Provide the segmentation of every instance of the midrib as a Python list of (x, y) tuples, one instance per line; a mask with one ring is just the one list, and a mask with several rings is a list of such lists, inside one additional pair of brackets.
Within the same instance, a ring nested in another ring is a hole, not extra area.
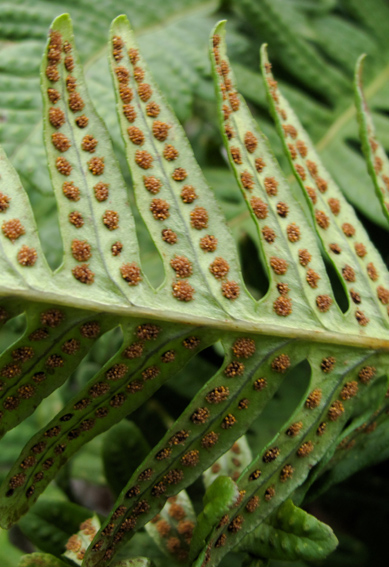
[(284, 327), (272, 324), (264, 320), (253, 321), (241, 320), (219, 320), (167, 310), (160, 310), (139, 306), (128, 307), (127, 305), (115, 304), (106, 304), (84, 298), (68, 297), (64, 293), (58, 294), (46, 291), (43, 293), (39, 290), (11, 290), (0, 286), (0, 296), (23, 298), (28, 302), (47, 303), (97, 312), (116, 315), (120, 317), (145, 318), (172, 323), (193, 325), (215, 329), (225, 332), (251, 333), (260, 335), (286, 338), (309, 342), (341, 345), (345, 346), (383, 351), (389, 351), (389, 337), (385, 339), (376, 337), (355, 335), (310, 328), (304, 329), (293, 327)]

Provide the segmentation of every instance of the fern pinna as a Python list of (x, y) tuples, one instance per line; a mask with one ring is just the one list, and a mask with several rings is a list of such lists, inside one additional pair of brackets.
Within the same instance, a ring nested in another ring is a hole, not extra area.
[[(64, 383), (96, 341), (108, 331), (121, 326), (124, 342), (108, 362), (25, 447), (0, 488), (1, 526), (8, 528), (27, 512), (57, 473), (83, 445), (133, 412), (200, 351), (220, 341), (225, 354), (223, 364), (134, 472), (120, 493), (110, 516), (87, 527), (92, 544), (69, 558), (88, 567), (112, 565), (116, 554), (143, 525), (174, 562), (197, 565), (216, 565), (233, 548), (261, 558), (321, 558), (337, 544), (330, 529), (296, 506), (331, 482), (331, 470), (345, 462), (352, 451), (364, 450), (363, 432), (386, 424), (389, 273), (354, 212), (322, 164), (299, 121), (280, 92), (263, 47), (262, 68), (272, 112), (306, 203), (304, 211), (292, 194), (266, 140), (238, 92), (226, 52), (223, 21), (215, 27), (210, 48), (222, 132), (230, 163), (258, 233), (261, 255), (269, 280), (268, 294), (257, 302), (245, 288), (235, 244), (214, 196), (197, 165), (183, 131), (153, 81), (124, 15), (114, 20), (108, 45), (119, 118), (138, 207), (161, 257), (166, 277), (158, 289), (153, 289), (142, 270), (129, 197), (106, 130), (91, 104), (76, 51), (70, 19), (66, 14), (54, 20), (42, 66), (45, 141), (50, 172), (58, 206), (64, 253), (62, 266), (53, 273), (44, 258), (29, 201), (12, 166), (2, 153), (0, 187), (1, 239), (0, 321), (4, 323), (25, 312), (27, 324), (22, 336), (3, 353), (0, 370), (2, 403), (0, 424), (2, 435), (28, 417), (44, 398)], [(252, 456), (242, 437), (287, 377), (288, 371), (307, 360), (311, 371), (309, 388), (290, 421), (260, 454)], [(370, 121), (362, 129), (375, 184), (388, 164), (380, 155)], [(203, 510), (196, 521), (185, 489), (203, 474), (207, 488)], [(349, 302), (345, 313), (337, 305), (324, 260), (333, 266)], [(175, 537), (165, 538), (179, 509), (187, 509), (186, 524), (173, 525)], [(181, 499), (176, 511), (157, 517), (167, 500), (172, 508), (175, 497)], [(246, 455), (231, 473), (234, 446)], [(208, 472), (217, 460), (223, 475)], [(361, 126), (370, 119), (361, 105)]]

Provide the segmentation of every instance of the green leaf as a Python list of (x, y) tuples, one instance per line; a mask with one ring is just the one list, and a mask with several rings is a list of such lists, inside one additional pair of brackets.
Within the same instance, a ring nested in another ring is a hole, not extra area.
[[(185, 558), (193, 525), (189, 501), (186, 514), (189, 524), (182, 526), (176, 498), (231, 449), (268, 405), (285, 379), (293, 381), (293, 372), (310, 369), (310, 379), (303, 394), (290, 400), (287, 422), (270, 442), (235, 467), (241, 475), (234, 481), (217, 478), (207, 493), (191, 549), (196, 564), (216, 565), (254, 530), (264, 525), (287, 499), (301, 496), (317, 472), (331, 469), (338, 459), (334, 448), (365, 421), (370, 422), (382, 396), (388, 360), (388, 322), (389, 272), (356, 216), (321, 163), (302, 126), (276, 84), (263, 50), (265, 86), (287, 154), (301, 186), (292, 192), (267, 141), (239, 92), (227, 57), (223, 23), (218, 24), (212, 38), (211, 61), (226, 152), (243, 196), (234, 198), (229, 188), (222, 198), (236, 204), (240, 214), (247, 205), (251, 241), (260, 243), (260, 257), (268, 278), (268, 292), (260, 271), (251, 270), (251, 285), (258, 300), (246, 289), (236, 244), (215, 197), (196, 162), (184, 132), (152, 78), (125, 15), (113, 22), (108, 47), (126, 156), (132, 174), (137, 208), (161, 258), (161, 273), (156, 287), (149, 281), (139, 250), (132, 204), (108, 134), (89, 97), (75, 45), (70, 18), (64, 14), (53, 21), (41, 71), (47, 156), (59, 215), (65, 257), (60, 267), (52, 273), (42, 252), (29, 203), (16, 174), (4, 156), (0, 161), (0, 199), (2, 263), (0, 315), (6, 334), (0, 370), (1, 427), (4, 434), (29, 416), (43, 400), (78, 370), (64, 397), (63, 407), (49, 401), (48, 421), (25, 445), (0, 488), (1, 525), (9, 527), (27, 513), (58, 472), (78, 450), (145, 404), (165, 383), (210, 346), (215, 348), (202, 354), (213, 371), (197, 377), (195, 386), (175, 403), (166, 402), (175, 420), (168, 418), (167, 431), (153, 432), (154, 448), (141, 460), (128, 466), (119, 483), (124, 486), (106, 520), (80, 526), (85, 540), (75, 559), (87, 566), (108, 567), (148, 521), (172, 562)], [(69, 533), (74, 535), (79, 523), (68, 502), (50, 506), (39, 516), (44, 500), (22, 520), (42, 549), (61, 554), (68, 523), (56, 524), (55, 511), (70, 506)], [(337, 303), (337, 285), (331, 283), (325, 263), (328, 255), (351, 305), (344, 314)], [(166, 509), (177, 535), (163, 540), (158, 514), (169, 500)], [(300, 69), (318, 57), (292, 37), (291, 54), (301, 49), (298, 60)], [(144, 556), (145, 539), (131, 548), (128, 556)], [(341, 88), (340, 73), (332, 72), (331, 95)], [(133, 417), (139, 424), (156, 401)], [(84, 371), (77, 369), (92, 346), (96, 356), (89, 355)], [(158, 404), (171, 395), (174, 388), (158, 393)], [(302, 209), (294, 194), (307, 196), (307, 208)], [(282, 33), (286, 19), (274, 18)], [(384, 406), (378, 410), (383, 423), (387, 415)], [(242, 47), (235, 35), (235, 50)], [(304, 18), (297, 23), (304, 30)]]
[(86, 550), (91, 541), (101, 525), (99, 518), (95, 515), (92, 518), (90, 517), (80, 524), (77, 533), (73, 533), (68, 539), (64, 556), (66, 557), (78, 565), (81, 565)]
[[(131, 476), (114, 505), (113, 512), (103, 525), (102, 530), (107, 548), (123, 526), (133, 523), (134, 513), (137, 517), (136, 523), (138, 529), (155, 516), (162, 508), (166, 498), (173, 496), (180, 489), (186, 488), (240, 437), (274, 394), (284, 377), (283, 373), (274, 371), (271, 367), (272, 361), (277, 353), (287, 354), (291, 346), (288, 342), (269, 339), (259, 341), (257, 337), (243, 343), (256, 350), (245, 363), (246, 375), (238, 381), (228, 374), (233, 360), (230, 353), (240, 339), (225, 344), (226, 357), (223, 366), (198, 392), (182, 414)], [(256, 402), (251, 404), (249, 399), (253, 392), (259, 396)], [(134, 530), (128, 530), (125, 541), (134, 535)], [(135, 513), (142, 506), (146, 508), (142, 515)], [(118, 517), (118, 512), (125, 509), (124, 515)], [(101, 541), (99, 533), (94, 543)], [(237, 416), (230, 427), (230, 418), (234, 419)], [(269, 381), (263, 377), (269, 375)]]
[(233, 508), (239, 502), (239, 492), (235, 482), (230, 477), (222, 476), (218, 476), (208, 488), (205, 494), (203, 501), (204, 506), (203, 510), (197, 519), (196, 528), (194, 532), (191, 544), (191, 553), (192, 559), (196, 557), (204, 545), (209, 534), (216, 522)]
[(49, 499), (44, 499), (37, 504), (25, 517), (21, 519), (19, 525), (24, 534), (41, 550), (54, 555), (58, 557), (64, 552), (66, 543), (70, 536), (76, 532), (80, 523), (90, 517), (90, 512), (84, 508), (73, 503)]
[(313, 561), (325, 558), (337, 547), (338, 541), (330, 527), (298, 507), (289, 499), (282, 504), (268, 519), (268, 521), (255, 530), (244, 539), (239, 546), (240, 549), (260, 558), (269, 558), (287, 561), (295, 561), (300, 560)]
[(17, 567), (64, 567), (68, 564), (55, 557), (52, 555), (44, 553), (31, 553), (22, 557)]
[(0, 529), (0, 556), (1, 564), (5, 567), (15, 567), (23, 553), (19, 549), (12, 545), (9, 539), (9, 534), (4, 530)]
[(136, 557), (138, 558), (134, 558), (126, 560), (116, 562), (112, 564), (112, 567), (151, 567), (153, 564), (151, 560), (146, 557)]
[[(355, 111), (351, 82), (356, 59), (362, 53), (368, 53), (372, 62), (366, 81), (368, 101), (373, 105), (375, 117), (383, 135), (388, 129), (386, 113), (387, 107), (387, 58), (388, 48), (387, 35), (388, 7), (382, 0), (342, 2), (341, 11), (337, 2), (328, 3), (326, 10), (317, 9), (318, 3), (285, 3), (281, 1), (257, 0), (237, 1), (232, 2), (236, 12), (244, 17), (253, 38), (251, 50), (263, 42), (269, 43), (272, 59), (277, 66), (281, 86), (313, 139), (326, 167), (338, 183), (346, 197), (359, 211), (384, 228), (388, 229), (388, 223), (377, 201), (373, 198), (364, 161), (358, 149), (358, 134), (355, 125)], [(252, 101), (257, 102), (255, 92), (252, 96), (243, 91), (244, 83), (241, 91)], [(245, 68), (255, 68), (256, 61), (252, 61), (246, 56), (249, 61)], [(385, 136), (385, 148), (389, 147)]]
[(203, 479), (205, 487), (208, 489), (218, 477), (224, 475), (230, 477), (235, 480), (239, 477), (242, 470), (252, 461), (252, 456), (251, 451), (245, 436), (243, 436), (235, 442), (234, 445), (219, 458), (213, 465), (203, 473)]
[(150, 450), (150, 447), (140, 430), (134, 423), (125, 420), (110, 429), (105, 437), (102, 451), (105, 475), (110, 486), (116, 495), (118, 495), (129, 478), (142, 460), (146, 457)]
[[(237, 546), (247, 533), (266, 520), (269, 516), (306, 478), (305, 463), (311, 468), (323, 457), (339, 435), (345, 425), (345, 406), (340, 400), (347, 400), (347, 410), (352, 413), (357, 410), (358, 397), (354, 397), (354, 387), (359, 384), (352, 378), (362, 361), (356, 351), (348, 351), (347, 361), (335, 347), (332, 359), (321, 358), (318, 349), (308, 354), (312, 375), (305, 402), (297, 408), (284, 434), (280, 432), (268, 447), (258, 455), (242, 474), (237, 484), (243, 495), (237, 510), (223, 521), (215, 524), (195, 564), (200, 566), (205, 558), (208, 565), (217, 565), (228, 551)], [(263, 248), (268, 244), (276, 251), (282, 251), (281, 258), (296, 251), (292, 244), (300, 241), (301, 235), (311, 230), (309, 225), (303, 225), (305, 230), (290, 239), (290, 220), (296, 219), (295, 205), (290, 197), (282, 199), (284, 189), (280, 175), (275, 173), (275, 163), (270, 154), (265, 152), (264, 142), (250, 118), (243, 100), (235, 90), (235, 84), (225, 51), (223, 22), (215, 28), (212, 47), (221, 119), (226, 133), (225, 140), (235, 172), (260, 227), (274, 218), (277, 224), (272, 225), (275, 237), (267, 241), (265, 232)], [(300, 125), (270, 75), (270, 66), (264, 59), (264, 73), (272, 99), (277, 105), (276, 110), (289, 125), (284, 133), (302, 142), (298, 146), (301, 157), (312, 156), (317, 170), (313, 175), (325, 193), (329, 186), (328, 179)], [(330, 369), (330, 376), (323, 381), (322, 373), (327, 373), (325, 366), (329, 360), (343, 361), (340, 367)], [(286, 436), (297, 436), (299, 445), (297, 451), (288, 449), (289, 442)], [(312, 273), (307, 269), (305, 282), (314, 290), (319, 280), (312, 285), (311, 279)], [(261, 160), (258, 175), (255, 176), (257, 148), (261, 150)], [(295, 280), (287, 278), (292, 293)], [(345, 314), (344, 319), (355, 325), (350, 315)], [(305, 263), (305, 268), (316, 255), (312, 254)], [(288, 148), (289, 153), (295, 158), (293, 148)], [(386, 319), (382, 319), (382, 325), (386, 326)], [(320, 311), (320, 300), (316, 304)], [(266, 199), (267, 207), (262, 206)], [(256, 197), (257, 190), (261, 197)], [(255, 207), (260, 214), (255, 214)]]
[(155, 518), (145, 526), (146, 532), (150, 535), (161, 550), (169, 559), (173, 565), (178, 565), (188, 559), (189, 545), (191, 541), (195, 522), (195, 515), (191, 501), (186, 491), (182, 491), (175, 496), (169, 499), (161, 511)]
[[(268, 62), (265, 48), (262, 48), (262, 66), (266, 81), (269, 103), (293, 170), (307, 200), (316, 229), (328, 259), (336, 270), (346, 292), (350, 298), (348, 316), (362, 326), (366, 325), (366, 317), (374, 323), (381, 319), (380, 325), (387, 326), (388, 312), (380, 297), (380, 291), (389, 284), (386, 267), (379, 254), (369, 242), (368, 234), (330, 175), (324, 167), (302, 126), (291, 108), (278, 89), (270, 70), (266, 70)], [(363, 301), (362, 288), (366, 290), (370, 288), (373, 293), (369, 293), (369, 301)], [(363, 311), (358, 306), (363, 303)]]
[(365, 56), (361, 56), (358, 61), (355, 72), (355, 94), (357, 113), (360, 129), (360, 136), (362, 144), (362, 148), (367, 162), (368, 170), (374, 184), (377, 197), (382, 207), (384, 215), (389, 219), (389, 212), (388, 208), (389, 204), (388, 196), (389, 188), (389, 161), (386, 154), (385, 149), (377, 138), (375, 126), (363, 91), (362, 77), (363, 65)]

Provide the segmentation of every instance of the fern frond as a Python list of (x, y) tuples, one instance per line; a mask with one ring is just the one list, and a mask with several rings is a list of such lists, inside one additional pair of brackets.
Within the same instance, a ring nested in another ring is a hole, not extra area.
[[(226, 50), (224, 22), (218, 23), (211, 38), (211, 58), (221, 126), (230, 163), (259, 239), (270, 288), (259, 302), (246, 289), (235, 243), (212, 190), (208, 187), (182, 129), (150, 74), (126, 17), (120, 16), (112, 23), (109, 50), (119, 118), (139, 211), (162, 259), (165, 280), (156, 290), (148, 280), (141, 263), (130, 199), (107, 132), (90, 99), (76, 50), (70, 18), (64, 14), (53, 22), (41, 70), (47, 157), (59, 213), (64, 252), (63, 263), (53, 274), (43, 254), (29, 202), (17, 176), (3, 153), (0, 162), (1, 321), (5, 322), (24, 313), (27, 327), (1, 357), (1, 430), (3, 434), (20, 423), (77, 368), (93, 344), (109, 330), (121, 327), (122, 341), (103, 366), (25, 446), (0, 488), (1, 525), (8, 528), (27, 512), (62, 467), (86, 443), (132, 413), (201, 351), (220, 341), (224, 361), (136, 469), (132, 467), (110, 515), (101, 524), (82, 561), (87, 567), (112, 565), (117, 553), (143, 526), (158, 539), (151, 520), (177, 495), (201, 476), (210, 477), (209, 468), (230, 451), (278, 391), (289, 370), (306, 361), (310, 368), (310, 383), (289, 420), (267, 447), (240, 462), (233, 480), (219, 477), (208, 488), (189, 551), (185, 537), (174, 548), (158, 540), (166, 552), (199, 565), (217, 565), (227, 552), (237, 547), (269, 554), (257, 539), (295, 518), (304, 523), (307, 515), (286, 502), (292, 497), (298, 503), (331, 480), (329, 473), (350, 466), (337, 450), (354, 437), (357, 445), (361, 426), (375, 416), (384, 435), (386, 431), (385, 393), (387, 389), (389, 273), (353, 210), (323, 166), (308, 137), (274, 80), (264, 47), (262, 51), (263, 74), (271, 108), (286, 151), (306, 199), (311, 217), (305, 214), (292, 193), (268, 143), (238, 91)], [(312, 525), (309, 558), (321, 556), (335, 545), (330, 531), (309, 518)], [(336, 300), (323, 256), (332, 262), (350, 303), (344, 314)], [(305, 536), (299, 530), (286, 536), (286, 543)], [(312, 60), (312, 53), (304, 50), (301, 63)], [(323, 534), (329, 538), (325, 550), (320, 543)]]
[(362, 148), (367, 162), (368, 170), (373, 182), (378, 199), (381, 204), (384, 215), (388, 218), (389, 212), (389, 202), (388, 198), (389, 186), (389, 162), (384, 148), (377, 137), (375, 126), (364, 94), (362, 77), (363, 67), (365, 56), (361, 56), (358, 61), (355, 72), (355, 94), (357, 113), (360, 129), (360, 136), (362, 144)]

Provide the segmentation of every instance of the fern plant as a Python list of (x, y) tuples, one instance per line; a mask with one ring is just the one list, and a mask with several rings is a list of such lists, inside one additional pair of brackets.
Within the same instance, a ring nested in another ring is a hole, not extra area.
[[(352, 470), (355, 452), (362, 456), (357, 466), (380, 459), (368, 452), (378, 433), (386, 440), (386, 417), (389, 280), (388, 270), (353, 210), (321, 162), (309, 138), (275, 82), (264, 46), (262, 50), (262, 70), (272, 113), (307, 205), (305, 213), (293, 196), (267, 142), (240, 95), (226, 53), (223, 21), (212, 32), (210, 50), (222, 132), (230, 163), (260, 239), (260, 255), (269, 280), (267, 296), (256, 302), (244, 284), (236, 247), (213, 194), (196, 163), (184, 133), (148, 71), (126, 17), (120, 15), (111, 26), (109, 51), (119, 119), (139, 210), (161, 257), (165, 281), (155, 290), (142, 269), (129, 197), (108, 135), (89, 98), (75, 46), (70, 19), (66, 14), (53, 21), (41, 69), (45, 141), (49, 168), (58, 207), (64, 252), (62, 267), (52, 273), (43, 254), (29, 201), (15, 171), (2, 152), (0, 197), (1, 225), (1, 322), (6, 325), (22, 313), (27, 323), (19, 339), (7, 348), (1, 358), (2, 435), (28, 418), (45, 398), (61, 386), (103, 334), (120, 326), (123, 340), (109, 360), (26, 445), (0, 487), (1, 526), (8, 529), (25, 514), (68, 461), (84, 445), (134, 412), (202, 350), (218, 343), (224, 361), (151, 451), (143, 444), (141, 463), (120, 483), (111, 470), (118, 497), (109, 516), (83, 522), (80, 533), (69, 541), (67, 557), (33, 556), (23, 558), (21, 565), (79, 563), (89, 567), (115, 564), (120, 553), (128, 553), (130, 539), (144, 526), (174, 563), (216, 566), (230, 550), (237, 550), (257, 559), (316, 559), (326, 556), (337, 544), (330, 529), (297, 506)], [(294, 413), (270, 444), (252, 456), (243, 436), (293, 370), (304, 360), (310, 365), (310, 384)], [(357, 88), (364, 146), (384, 213), (389, 167)], [(185, 490), (203, 474), (206, 490), (203, 509), (197, 519)], [(349, 303), (344, 313), (338, 306), (324, 260), (332, 265)], [(122, 436), (136, 438), (138, 432), (123, 424)], [(137, 558), (138, 565), (149, 565), (150, 558)], [(365, 430), (373, 431), (367, 444)]]

